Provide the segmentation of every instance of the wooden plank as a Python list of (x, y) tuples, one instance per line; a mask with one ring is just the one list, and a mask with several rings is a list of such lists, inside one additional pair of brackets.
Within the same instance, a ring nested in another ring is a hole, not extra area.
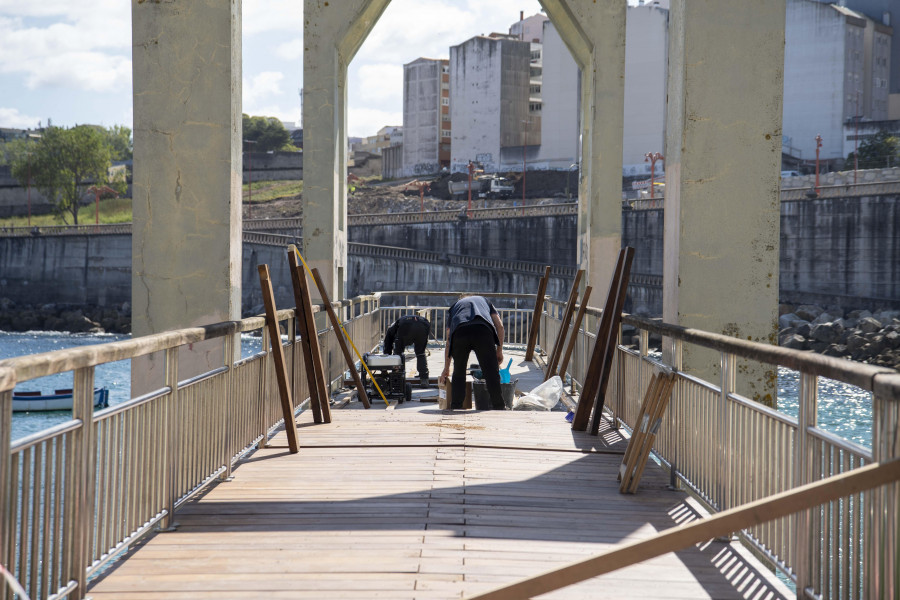
[(561, 321), (560, 326), (548, 363), (544, 379), (547, 380), (554, 376), (559, 363), (571, 320), (577, 300), (578, 288), (584, 273), (584, 269), (579, 269), (575, 276)]
[(544, 299), (551, 271), (551, 266), (546, 266), (544, 276), (541, 278), (536, 298), (525, 356), (525, 361), (532, 361), (535, 347), (539, 331), (540, 321)]
[(667, 406), (674, 385), (675, 375), (671, 370), (658, 368), (654, 373), (647, 391), (644, 397), (634, 431), (625, 453), (622, 464), (619, 470), (620, 488), (621, 493), (635, 493), (656, 437), (658, 425)]
[(615, 296), (625, 256), (624, 251), (620, 250), (611, 278), (608, 290), (588, 368), (576, 408), (572, 423), (572, 429), (576, 431), (583, 431), (587, 429), (592, 402), (599, 386), (600, 371), (604, 345), (608, 337), (608, 330), (615, 300)]
[(578, 335), (592, 290), (592, 286), (586, 286), (581, 302), (578, 313), (575, 319), (572, 329), (572, 333), (565, 351), (564, 356), (559, 368), (558, 372), (564, 381), (570, 359), (579, 336)]
[(288, 256), (296, 307), (298, 328), (301, 336), (301, 347), (303, 352), (304, 364), (310, 397), (310, 401), (315, 423), (331, 423), (331, 414), (326, 384), (324, 380), (324, 370), (318, 345), (318, 339), (312, 312), (311, 301), (306, 280), (306, 275), (298, 261), (294, 247), (289, 247)]
[(630, 275), (630, 270), (634, 254), (634, 248), (626, 247), (621, 250), (624, 254), (624, 261), (620, 273), (615, 301), (611, 315), (609, 328), (603, 350), (599, 384), (593, 411), (590, 428), (590, 433), (595, 436), (598, 434), (605, 400), (605, 396), (611, 371), (612, 363), (616, 348), (622, 313), (624, 307)]
[(600, 575), (733, 532), (748, 528), (824, 504), (831, 501), (900, 480), (900, 459), (884, 463), (875, 463), (736, 507), (684, 526), (672, 528), (649, 539), (631, 543), (614, 550), (496, 589), (486, 593), (470, 596), (468, 600), (516, 600), (538, 596)]
[(312, 268), (313, 277), (325, 307), (346, 362), (348, 368), (354, 381), (359, 398), (365, 408), (370, 408), (369, 400), (359, 374), (355, 366), (355, 361), (351, 354), (346, 341), (343, 336), (343, 329), (339, 320), (330, 301), (325, 287), (317, 268)]
[(267, 264), (258, 265), (259, 277), (266, 314), (266, 323), (268, 328), (273, 361), (275, 368), (281, 406), (284, 419), (284, 425), (288, 440), (289, 449), (292, 454), (299, 452), (299, 445), (290, 387), (287, 376), (280, 329), (276, 316), (276, 311), (273, 291)]

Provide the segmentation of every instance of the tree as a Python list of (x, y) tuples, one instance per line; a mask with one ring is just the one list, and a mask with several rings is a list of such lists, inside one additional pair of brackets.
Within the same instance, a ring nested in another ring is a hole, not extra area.
[(110, 150), (104, 133), (90, 126), (77, 126), (70, 129), (51, 127), (46, 129), (38, 142), (28, 145), (26, 152), (18, 152), (12, 161), (12, 175), (23, 185), (27, 185), (30, 176), (31, 184), (53, 203), (55, 211), (67, 224), (67, 215), (72, 215), (74, 225), (78, 223), (78, 211), (87, 188), (91, 185), (104, 185), (108, 183), (108, 170), (110, 166)]
[(132, 132), (130, 128), (119, 125), (115, 125), (106, 130), (106, 142), (110, 149), (111, 161), (126, 161), (133, 159), (133, 151)]
[[(881, 130), (871, 138), (858, 145), (858, 169), (869, 169), (896, 166), (900, 163), (900, 139), (883, 130)], [(855, 154), (851, 152), (847, 158), (847, 165), (851, 167), (854, 165)]]
[(242, 114), (243, 140), (256, 142), (253, 146), (253, 152), (265, 152), (279, 150), (290, 145), (291, 140), (290, 135), (280, 120), (273, 117), (251, 116)]

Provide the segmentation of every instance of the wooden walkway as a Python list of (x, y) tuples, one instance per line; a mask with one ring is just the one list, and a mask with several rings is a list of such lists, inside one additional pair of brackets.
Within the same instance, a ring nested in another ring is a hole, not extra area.
[[(619, 433), (604, 428), (599, 438), (572, 432), (562, 412), (442, 411), (433, 403), (415, 401), (386, 409), (380, 399), (371, 410), (335, 410), (331, 425), (314, 425), (308, 411), (299, 417), (301, 452), (290, 456), (283, 432), (239, 465), (232, 481), (220, 483), (177, 512), (178, 531), (153, 535), (95, 581), (89, 595), (96, 600), (244, 598), (339, 599), (460, 599), (635, 540), (699, 517), (694, 504), (682, 493), (668, 490), (665, 473), (651, 464), (636, 495), (620, 495), (615, 477), (625, 445)], [(783, 598), (791, 594), (735, 543), (710, 542), (542, 596), (557, 599), (651, 598)]]

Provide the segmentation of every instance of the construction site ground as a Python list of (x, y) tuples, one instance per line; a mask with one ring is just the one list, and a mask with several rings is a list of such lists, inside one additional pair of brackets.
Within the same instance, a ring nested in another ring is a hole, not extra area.
[[(431, 196), (427, 191), (424, 200), (420, 198), (416, 186), (418, 180), (408, 179), (399, 181), (354, 181), (348, 196), (348, 214), (365, 214), (417, 212), (423, 209), (427, 211), (460, 210), (467, 205), (468, 200), (453, 200)], [(252, 210), (249, 204), (250, 188), (244, 184), (243, 205), (243, 215), (244, 219), (289, 218), (302, 216), (302, 183), (295, 181), (261, 181), (253, 183), (252, 190), (253, 199)], [(570, 201), (565, 184), (566, 172), (540, 171), (529, 171), (526, 176), (525, 205), (538, 205)], [(479, 199), (473, 190), (472, 208), (508, 207), (523, 205), (521, 178), (521, 173), (514, 179), (516, 194), (510, 199)], [(436, 180), (435, 195), (446, 194), (448, 176)], [(577, 198), (577, 173), (570, 175), (568, 194)], [(465, 174), (454, 174), (453, 179), (466, 179)], [(435, 180), (430, 178), (422, 181), (430, 182)]]

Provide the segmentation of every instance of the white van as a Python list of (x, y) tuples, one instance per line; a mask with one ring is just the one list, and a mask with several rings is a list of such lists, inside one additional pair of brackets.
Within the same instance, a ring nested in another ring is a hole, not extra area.
[(801, 173), (797, 171), (793, 170), (789, 170), (785, 171), (781, 171), (781, 177), (783, 178), (788, 177), (792, 177), (801, 176)]

